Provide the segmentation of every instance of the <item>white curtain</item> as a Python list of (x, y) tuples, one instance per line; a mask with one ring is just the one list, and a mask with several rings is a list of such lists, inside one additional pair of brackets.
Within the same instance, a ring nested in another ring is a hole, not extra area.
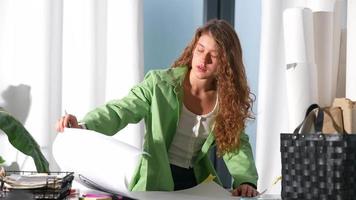
[[(258, 185), (260, 190), (270, 187), (275, 178), (281, 175), (280, 142), (280, 133), (292, 131), (302, 120), (308, 105), (312, 103), (318, 103), (322, 106), (330, 105), (334, 97), (345, 97), (345, 90), (347, 86), (345, 82), (346, 24), (346, 1), (342, 0), (287, 0), (262, 0), (262, 12), (261, 17), (262, 21), (261, 34), (260, 65), (257, 122), (256, 161), (260, 179)], [(273, 194), (279, 194), (281, 190), (280, 183), (272, 187), (267, 192)]]
[[(127, 94), (132, 86), (141, 80), (143, 76), (143, 2), (139, 0), (38, 0), (0, 0), (0, 105), (17, 117), (25, 126), (39, 144), (43, 152), (50, 163), (50, 170), (59, 170), (52, 156), (52, 143), (57, 134), (54, 128), (55, 122), (66, 111), (76, 115), (80, 120), (86, 112), (111, 99), (120, 98)], [(20, 170), (34, 170), (35, 168), (32, 160), (15, 150), (9, 143), (5, 134), (0, 132), (0, 154), (6, 161), (7, 166), (13, 162), (19, 165)], [(142, 125), (130, 125), (115, 137), (135, 146), (141, 147), (142, 139)]]

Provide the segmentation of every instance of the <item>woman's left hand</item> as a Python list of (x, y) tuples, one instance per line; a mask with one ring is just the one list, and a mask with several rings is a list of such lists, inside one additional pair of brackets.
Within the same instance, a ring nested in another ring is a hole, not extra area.
[(250, 197), (254, 197), (258, 195), (258, 191), (255, 188), (248, 184), (242, 184), (240, 185), (232, 191), (232, 195), (235, 196)]

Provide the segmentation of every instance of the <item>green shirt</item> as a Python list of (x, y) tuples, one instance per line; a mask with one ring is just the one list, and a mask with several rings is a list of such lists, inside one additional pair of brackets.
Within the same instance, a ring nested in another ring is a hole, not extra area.
[[(133, 191), (172, 191), (174, 187), (168, 156), (168, 151), (178, 125), (182, 106), (183, 94), (183, 80), (189, 68), (183, 66), (181, 67), (151, 71), (145, 76), (144, 81), (132, 88), (129, 94), (125, 97), (119, 100), (113, 100), (102, 106), (95, 109), (87, 114), (83, 120), (88, 128), (107, 135), (113, 135), (130, 123), (137, 123), (143, 118), (145, 122), (145, 132), (143, 149), (150, 155), (143, 155), (131, 181), (129, 189)], [(242, 183), (248, 182), (257, 185), (257, 181), (258, 177), (248, 136), (244, 133), (241, 134), (240, 148), (234, 152), (225, 154), (223, 157), (227, 167), (234, 180), (233, 186), (236, 187)], [(206, 179), (210, 174), (216, 176), (215, 181), (221, 184), (219, 179), (208, 156), (208, 151), (214, 145), (214, 135), (211, 131), (208, 137), (202, 147), (194, 163), (194, 170), (197, 182), (200, 183)]]

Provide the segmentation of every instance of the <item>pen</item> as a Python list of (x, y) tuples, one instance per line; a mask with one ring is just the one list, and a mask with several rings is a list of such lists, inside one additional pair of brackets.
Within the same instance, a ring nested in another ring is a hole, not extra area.
[[(68, 126), (70, 128), (72, 128), (72, 126), (70, 122), (68, 121), (67, 127)], [(65, 109), (64, 113), (65, 111), (65, 115), (68, 115), (67, 111)]]

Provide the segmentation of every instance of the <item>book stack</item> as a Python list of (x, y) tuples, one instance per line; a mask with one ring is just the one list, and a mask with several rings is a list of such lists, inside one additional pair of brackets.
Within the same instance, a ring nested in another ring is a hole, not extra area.
[(16, 199), (25, 199), (23, 198), (17, 198), (17, 196), (24, 194), (32, 196), (32, 199), (51, 199), (60, 200), (66, 198), (70, 193), (72, 182), (74, 178), (74, 172), (58, 172), (38, 173), (34, 171), (6, 171), (4, 176), (2, 176), (0, 180), (1, 184), (1, 191), (5, 191), (4, 197), (8, 197), (12, 196)]
[(34, 174), (25, 175), (17, 174), (12, 174), (8, 176), (5, 176), (4, 180), (7, 188), (12, 189), (30, 189), (46, 187), (53, 189), (57, 189), (61, 188), (64, 176), (63, 174), (59, 175), (51, 175), (39, 173)]

